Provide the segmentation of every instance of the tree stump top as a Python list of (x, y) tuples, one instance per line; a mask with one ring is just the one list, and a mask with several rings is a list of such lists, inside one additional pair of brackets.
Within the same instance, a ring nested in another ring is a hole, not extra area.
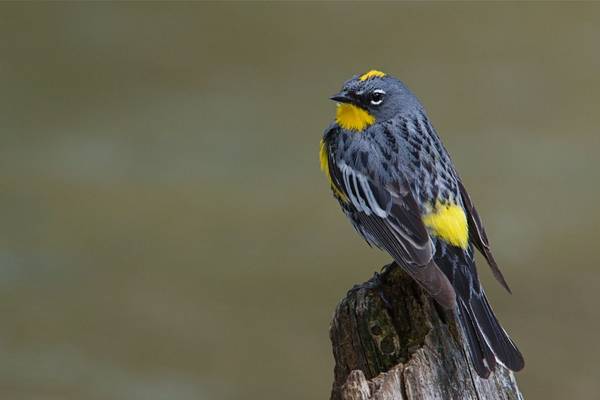
[(415, 399), (466, 400), (518, 400), (523, 398), (518, 389), (513, 373), (500, 365), (488, 379), (481, 379), (472, 367), (463, 339), (463, 334), (453, 312), (445, 311), (434, 302), (417, 283), (399, 268), (394, 268), (383, 276), (377, 274), (372, 279), (351, 289), (337, 306), (330, 331), (335, 362), (334, 379), (331, 395), (331, 400), (411, 400)]

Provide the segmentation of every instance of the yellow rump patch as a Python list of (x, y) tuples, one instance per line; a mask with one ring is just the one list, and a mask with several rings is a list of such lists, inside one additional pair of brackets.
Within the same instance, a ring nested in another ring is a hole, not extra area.
[(336, 122), (343, 128), (349, 130), (360, 132), (375, 122), (375, 118), (365, 110), (352, 104), (342, 103), (337, 105), (336, 116)]
[(455, 204), (444, 204), (438, 201), (431, 212), (423, 216), (423, 221), (426, 227), (430, 229), (434, 235), (447, 242), (455, 246), (466, 249), (468, 244), (468, 225), (466, 216), (464, 210), (459, 206)]
[(336, 195), (344, 202), (347, 203), (348, 201), (347, 196), (342, 192), (340, 190), (333, 182), (330, 172), (329, 167), (328, 156), (326, 143), (322, 139), (320, 142), (320, 150), (319, 154), (321, 170), (324, 172), (327, 177), (331, 187)]
[(387, 75), (383, 72), (376, 70), (370, 70), (359, 77), (360, 82), (361, 81), (364, 81), (374, 77), (383, 77)]

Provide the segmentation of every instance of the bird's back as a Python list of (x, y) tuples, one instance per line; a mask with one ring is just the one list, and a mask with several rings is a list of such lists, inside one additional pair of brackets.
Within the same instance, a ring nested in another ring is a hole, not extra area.
[(449, 155), (426, 115), (421, 109), (416, 115), (402, 115), (373, 125), (359, 134), (345, 130), (334, 124), (327, 131), (325, 137), (331, 144), (330, 150), (336, 162), (346, 164), (360, 171), (368, 171), (383, 184), (405, 178), (413, 195), (418, 201), (424, 214), (428, 211), (425, 205), (433, 204), (437, 201), (462, 204), (458, 183), (458, 177)]
[(474, 247), (483, 254), (499, 282), (509, 291), (508, 287), (494, 259), (480, 218), (457, 174), (450, 158), (418, 99), (399, 81), (379, 71), (370, 71), (345, 83), (341, 92), (331, 99), (339, 101), (335, 123), (326, 130), (321, 146), (321, 164), (329, 179), (333, 193), (358, 232), (370, 243), (386, 251), (445, 308), (456, 309), (465, 332), (475, 368), (480, 376), (487, 377), (494, 369), (498, 360), (512, 370), (520, 370), (524, 364), (523, 357), (497, 320), (480, 285), (474, 259)]

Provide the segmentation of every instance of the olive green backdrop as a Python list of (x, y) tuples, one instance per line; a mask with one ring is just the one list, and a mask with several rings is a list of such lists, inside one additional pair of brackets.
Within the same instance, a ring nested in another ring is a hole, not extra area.
[(425, 103), (483, 217), (499, 262), (515, 294), (505, 294), (482, 263), (479, 269), (498, 315), (526, 355), (527, 367), (517, 378), (528, 399), (590, 399), (600, 392), (599, 249), (600, 4), (333, 3), (323, 4), (96, 3), (78, 4), (0, 4), (0, 397), (8, 399), (290, 399), (325, 399), (329, 393), (333, 366), (328, 334), (329, 322), (336, 303), (353, 284), (364, 280), (388, 260), (359, 239), (332, 199), (318, 167), (318, 142), (335, 111), (328, 98), (351, 76), (374, 67), (402, 78)]

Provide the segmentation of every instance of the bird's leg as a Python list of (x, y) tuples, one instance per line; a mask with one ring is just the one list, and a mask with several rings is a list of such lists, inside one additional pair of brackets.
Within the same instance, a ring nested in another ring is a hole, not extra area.
[(390, 273), (398, 266), (395, 262), (391, 262), (391, 263), (384, 266), (382, 268), (380, 273), (375, 274), (379, 276), (379, 279), (383, 282), (385, 282)]
[(375, 272), (372, 279), (374, 282), (374, 288), (378, 290), (381, 299), (386, 309), (391, 310), (392, 306), (385, 296), (384, 290), (383, 290), (386, 283), (389, 275), (397, 266), (396, 262), (392, 262), (392, 263), (385, 265), (382, 269), (380, 273)]
[(356, 285), (349, 290), (352, 292), (360, 289), (377, 290), (378, 294), (384, 305), (389, 311), (392, 307), (391, 304), (386, 298), (384, 292), (384, 288), (387, 282), (387, 279), (390, 273), (397, 265), (394, 261), (382, 268), (381, 272), (375, 272), (372, 278), (366, 282)]
[(387, 283), (387, 279), (391, 271), (393, 271), (397, 266), (396, 262), (392, 262), (382, 268), (381, 272), (375, 272), (372, 278), (366, 282), (358, 284), (351, 288), (349, 292), (352, 292), (360, 289), (377, 290), (378, 294), (384, 305), (388, 310), (392, 309), (392, 305), (386, 298), (384, 293), (384, 289)]

